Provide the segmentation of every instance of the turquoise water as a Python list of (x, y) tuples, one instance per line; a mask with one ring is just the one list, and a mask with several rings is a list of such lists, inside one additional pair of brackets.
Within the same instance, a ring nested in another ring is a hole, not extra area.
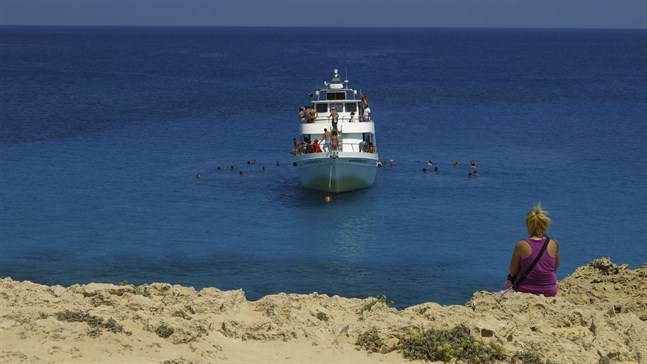
[[(244, 290), (249, 300), (276, 292), (323, 293), (355, 297), (386, 294), (399, 308), (427, 301), (463, 304), (475, 290), (498, 290), (504, 281), (514, 243), (525, 235), (524, 214), (539, 200), (555, 219), (550, 235), (559, 240), (562, 253), (561, 278), (597, 257), (606, 256), (636, 268), (647, 260), (647, 249), (641, 238), (647, 234), (647, 172), (644, 119), (647, 109), (647, 31), (196, 28), (58, 28), (0, 27), (0, 232), (0, 275), (50, 284), (129, 281), (137, 284), (157, 281)], [(375, 119), (381, 160), (395, 160), (396, 168), (381, 168), (372, 189), (334, 195), (330, 204), (324, 203), (325, 194), (301, 189), (289, 150), (298, 130), (297, 108), (309, 102), (307, 95), (328, 78), (335, 67), (369, 98)], [(478, 164), (479, 177), (466, 179), (472, 159)], [(429, 158), (440, 173), (420, 173)], [(235, 165), (235, 172), (215, 170)]]

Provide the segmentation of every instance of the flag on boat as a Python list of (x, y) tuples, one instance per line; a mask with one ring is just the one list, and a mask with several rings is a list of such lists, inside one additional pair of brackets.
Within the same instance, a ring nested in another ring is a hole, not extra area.
[(362, 105), (365, 109), (368, 105), (368, 102), (366, 98), (364, 96), (361, 89), (360, 90), (360, 100), (362, 103)]

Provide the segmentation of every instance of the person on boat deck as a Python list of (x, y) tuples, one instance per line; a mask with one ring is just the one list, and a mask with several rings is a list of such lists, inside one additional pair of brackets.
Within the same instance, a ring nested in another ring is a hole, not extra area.
[(318, 153), (322, 152), (321, 148), (320, 147), (318, 139), (315, 139), (312, 145), (312, 153)]
[(343, 140), (343, 134), (341, 130), (337, 130), (339, 131), (333, 131), (333, 134), (336, 134), (337, 138), (338, 148), (340, 150), (342, 150)]
[(314, 122), (316, 118), (316, 113), (314, 107), (307, 107), (306, 112), (307, 122), (310, 123), (314, 123)]
[[(552, 221), (548, 216), (548, 212), (543, 209), (540, 203), (537, 203), (526, 216), (526, 226), (528, 231), (529, 237), (517, 242), (510, 263), (510, 278), (514, 279), (517, 275), (522, 274), (535, 259), (542, 248), (547, 238), (544, 234), (549, 230)], [(535, 266), (528, 274), (526, 278), (518, 287), (517, 292), (523, 292), (537, 294), (542, 294), (545, 296), (555, 296), (557, 292), (557, 282), (556, 275), (560, 262), (560, 258), (558, 242), (551, 238), (545, 251), (541, 256)]]
[(350, 114), (350, 117), (349, 122), (355, 122), (355, 113), (353, 110)]
[(328, 152), (330, 148), (332, 143), (331, 140), (331, 132), (328, 131), (327, 128), (324, 128), (324, 132), (323, 136), (324, 140), (323, 149), (324, 152)]
[(335, 131), (339, 129), (337, 128), (339, 115), (335, 107), (332, 107), (329, 115), (328, 118), (331, 119), (332, 123), (332, 130)]
[(363, 114), (362, 121), (366, 122), (370, 121), (371, 117), (371, 110), (369, 106), (368, 107), (368, 103), (367, 105), (364, 109)]
[(305, 112), (303, 107), (299, 109), (299, 113), (300, 121), (301, 124), (306, 123), (306, 112)]
[(331, 144), (332, 150), (337, 150), (339, 145), (339, 141), (338, 134), (336, 130), (335, 129), (332, 133), (331, 140)]
[(293, 139), (293, 144), (294, 148), (289, 152), (292, 154), (296, 156), (301, 147), (301, 142), (296, 138)]

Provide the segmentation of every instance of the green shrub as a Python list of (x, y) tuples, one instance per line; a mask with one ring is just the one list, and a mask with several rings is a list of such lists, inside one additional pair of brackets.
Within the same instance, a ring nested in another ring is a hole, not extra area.
[(166, 325), (166, 324), (163, 323), (157, 327), (155, 331), (157, 335), (163, 338), (167, 338), (171, 336), (174, 332), (173, 328)]
[(130, 284), (128, 280), (124, 280), (118, 283), (119, 286), (129, 286), (133, 288), (134, 290), (134, 294), (139, 295), (141, 295), (145, 297), (149, 297), (150, 296), (150, 292), (148, 291), (147, 287), (143, 285), (137, 286), (133, 285), (135, 284)]
[(378, 334), (378, 330), (374, 327), (370, 329), (359, 335), (355, 345), (368, 351), (373, 352), (381, 352), (385, 351), (385, 345), (384, 341)]
[(129, 333), (124, 331), (123, 326), (119, 325), (112, 317), (106, 323), (102, 318), (88, 314), (90, 313), (79, 311), (72, 311), (66, 310), (56, 313), (56, 316), (59, 321), (76, 322), (86, 322), (91, 328), (89, 334), (94, 337), (99, 336), (102, 328), (111, 332), (116, 333), (124, 332), (129, 335)]
[(502, 346), (495, 344), (486, 344), (474, 338), (467, 327), (463, 325), (459, 325), (450, 330), (441, 330), (431, 329), (405, 337), (400, 338), (398, 347), (405, 358), (413, 360), (438, 361), (448, 362), (454, 360), (458, 360), (470, 363), (492, 363), (506, 358), (505, 351)]
[(370, 301), (364, 303), (361, 309), (361, 312), (370, 311), (376, 304), (381, 303), (386, 305), (390, 307), (394, 305), (394, 301), (388, 301), (386, 295), (380, 295), (382, 296), (375, 297)]
[(150, 297), (150, 295), (151, 295), (146, 286), (141, 285), (135, 287), (135, 294), (137, 295), (141, 295), (145, 297)]
[(539, 356), (536, 352), (528, 349), (521, 352), (517, 352), (509, 359), (509, 363), (514, 364), (543, 364), (545, 363)]
[(389, 301), (388, 302), (387, 297), (386, 295), (382, 295), (378, 297), (377, 298), (378, 302), (380, 302), (390, 307), (394, 305), (394, 301), (393, 300)]

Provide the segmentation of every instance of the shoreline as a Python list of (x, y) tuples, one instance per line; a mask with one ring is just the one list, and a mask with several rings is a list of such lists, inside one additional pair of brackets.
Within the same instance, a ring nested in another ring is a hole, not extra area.
[[(509, 356), (523, 352), (531, 352), (544, 361), (548, 359), (553, 363), (639, 363), (647, 360), (647, 263), (636, 269), (614, 264), (606, 257), (578, 268), (559, 282), (557, 297), (546, 297), (520, 293), (499, 296), (491, 292), (476, 292), (465, 305), (445, 305), (429, 302), (398, 310), (389, 306), (386, 300), (373, 297), (362, 299), (316, 294), (274, 294), (249, 302), (242, 290), (221, 291), (215, 288), (207, 288), (197, 291), (191, 287), (158, 283), (137, 286), (94, 283), (67, 287), (43, 285), (6, 278), (0, 280), (0, 363), (112, 363), (121, 362), (144, 363), (314, 363), (410, 363), (395, 346), (404, 335), (429, 328), (447, 330), (464, 324), (475, 339), (483, 343), (501, 345)], [(373, 332), (383, 345), (378, 352), (369, 352), (355, 344), (366, 332)]]

